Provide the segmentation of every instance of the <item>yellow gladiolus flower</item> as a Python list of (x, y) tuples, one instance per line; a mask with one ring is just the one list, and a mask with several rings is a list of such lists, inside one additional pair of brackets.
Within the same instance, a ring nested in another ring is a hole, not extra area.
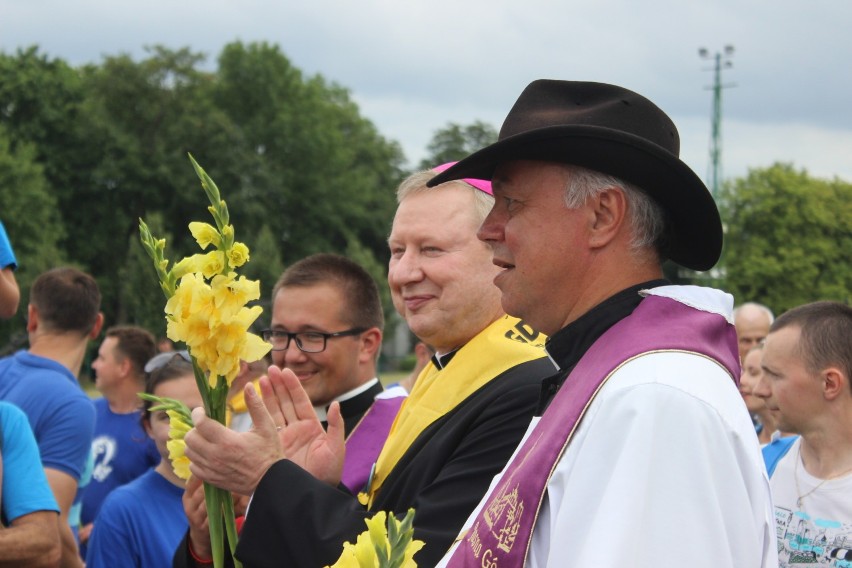
[(205, 278), (209, 279), (221, 273), (225, 267), (225, 256), (224, 252), (216, 250), (205, 254), (201, 260), (201, 271)]
[[(413, 540), (413, 526), (414, 510), (410, 508), (404, 519), (400, 521), (392, 514), (381, 511), (371, 518), (365, 520), (368, 529), (359, 535), (354, 545), (348, 542), (343, 543), (343, 550), (337, 562), (328, 568), (418, 568), (413, 556), (425, 545), (422, 541)], [(394, 542), (389, 541), (388, 532), (395, 535)]]
[(171, 272), (176, 279), (180, 279), (187, 274), (192, 273), (201, 272), (201, 259), (205, 256), (201, 254), (196, 254), (191, 256), (183, 258), (176, 264), (174, 266)]
[(180, 439), (182, 440), (187, 432), (192, 428), (192, 425), (185, 422), (183, 416), (176, 410), (165, 410), (170, 420), (169, 425), (170, 426), (169, 433), (169, 437), (173, 440)]
[(229, 261), (231, 266), (235, 268), (240, 267), (248, 261), (250, 256), (248, 247), (243, 243), (239, 242), (235, 242), (232, 248), (228, 252)]
[(368, 533), (362, 533), (357, 538), (356, 543), (353, 548), (354, 555), (360, 567), (379, 568), (379, 564), (374, 546), (374, 543)]
[(189, 225), (190, 232), (195, 239), (202, 250), (205, 250), (208, 246), (212, 244), (217, 248), (221, 248), (221, 237), (217, 229), (208, 223), (198, 222), (191, 222)]
[(387, 531), (387, 515), (384, 511), (380, 511), (371, 518), (364, 520), (368, 528), (369, 537), (373, 544), (381, 547), (387, 550), (390, 548), (390, 544), (388, 540)]
[[(144, 249), (152, 259), (166, 299), (167, 336), (174, 341), (185, 343), (189, 352), (207, 416), (221, 423), (226, 421), (226, 396), (228, 387), (239, 372), (241, 360), (251, 362), (260, 360), (272, 346), (247, 331), (263, 310), (258, 306), (249, 308), (246, 304), (260, 298), (260, 283), (239, 276), (234, 270), (249, 261), (249, 247), (234, 240), (234, 227), (230, 225), (227, 205), (213, 181), (190, 155), (193, 166), (211, 205), (208, 209), (216, 225), (193, 221), (188, 228), (203, 252), (181, 259), (168, 272), (169, 261), (164, 257), (165, 240), (156, 240), (143, 220), (139, 221), (140, 237)], [(233, 555), (237, 540), (231, 496), (228, 492), (206, 483), (204, 487), (215, 567), (222, 568), (224, 551), (215, 544), (224, 542), (226, 534)], [(183, 438), (192, 425), (189, 410), (175, 406), (176, 402), (140, 393), (145, 400), (159, 401), (170, 417), (169, 458), (177, 475), (186, 480), (189, 476), (189, 461), (186, 457)]]
[(191, 473), (189, 468), (190, 464), (190, 460), (185, 455), (185, 443), (183, 439), (176, 440), (172, 439), (167, 442), (167, 448), (169, 452), (169, 457), (174, 473), (180, 478), (185, 480), (189, 479)]

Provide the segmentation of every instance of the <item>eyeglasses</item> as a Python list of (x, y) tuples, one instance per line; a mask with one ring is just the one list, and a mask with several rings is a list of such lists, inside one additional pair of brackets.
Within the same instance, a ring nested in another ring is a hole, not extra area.
[(181, 357), (186, 361), (191, 363), (191, 359), (188, 351), (184, 350), (179, 351), (165, 352), (156, 355), (147, 361), (144, 367), (144, 372), (151, 373), (163, 367), (176, 357)]
[(263, 339), (272, 345), (272, 351), (283, 351), (289, 348), (291, 339), (295, 340), (296, 345), (300, 351), (307, 353), (319, 353), (326, 349), (328, 339), (333, 338), (358, 335), (366, 331), (369, 328), (358, 327), (335, 333), (326, 333), (313, 331), (292, 333), (283, 330), (271, 329), (262, 330), (261, 335)]

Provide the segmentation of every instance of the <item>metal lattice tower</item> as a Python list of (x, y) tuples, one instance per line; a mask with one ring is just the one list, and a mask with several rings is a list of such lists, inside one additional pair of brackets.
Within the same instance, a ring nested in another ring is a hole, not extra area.
[(722, 178), (722, 165), (721, 161), (722, 147), (721, 131), (722, 111), (722, 89), (735, 86), (734, 84), (723, 85), (721, 81), (722, 69), (732, 67), (731, 59), (735, 48), (731, 45), (726, 45), (723, 50), (712, 55), (704, 48), (699, 48), (699, 55), (704, 59), (713, 59), (714, 82), (712, 87), (706, 87), (713, 90), (712, 125), (710, 147), (710, 162), (707, 182), (714, 200), (717, 196)]

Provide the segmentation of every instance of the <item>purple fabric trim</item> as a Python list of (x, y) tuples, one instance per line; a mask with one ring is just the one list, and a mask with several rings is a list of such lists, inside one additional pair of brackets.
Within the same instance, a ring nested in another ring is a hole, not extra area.
[(350, 434), (346, 442), (346, 451), (341, 482), (355, 494), (364, 490), (373, 466), (376, 462), (405, 396), (376, 399), (356, 427)]
[(549, 407), (509, 466), (448, 563), (451, 568), (488, 566), (515, 567), (524, 565), (535, 522), (550, 476), (588, 405), (607, 377), (624, 362), (640, 354), (660, 350), (674, 350), (698, 353), (709, 357), (724, 366), (736, 383), (740, 374), (735, 329), (720, 315), (697, 310), (669, 298), (650, 296), (645, 298), (631, 315), (616, 324), (600, 337), (584, 355), (564, 383)]

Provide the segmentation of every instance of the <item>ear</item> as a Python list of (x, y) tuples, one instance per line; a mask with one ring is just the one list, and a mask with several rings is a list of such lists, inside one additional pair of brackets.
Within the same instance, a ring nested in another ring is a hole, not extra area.
[(37, 329), (38, 325), (38, 312), (36, 307), (32, 304), (28, 304), (27, 313), (27, 325), (26, 329), (28, 333), (31, 333)]
[(121, 360), (119, 364), (122, 376), (126, 376), (130, 375), (133, 371), (133, 365), (130, 358), (125, 355)]
[(845, 377), (841, 370), (835, 367), (830, 367), (820, 372), (820, 377), (823, 383), (823, 392), (826, 400), (833, 400), (841, 396), (850, 396), (849, 389), (849, 382), (848, 377)]
[(102, 328), (104, 321), (104, 316), (102, 312), (99, 312), (96, 318), (96, 320), (91, 330), (88, 335), (89, 339), (93, 340), (97, 338)]
[(359, 358), (359, 362), (363, 363), (370, 362), (375, 362), (379, 350), (380, 350), (382, 343), (382, 333), (378, 328), (374, 327), (364, 332), (361, 336), (361, 344)]
[(627, 200), (623, 189), (614, 186), (605, 189), (586, 202), (590, 208), (590, 226), (589, 243), (592, 248), (602, 248), (611, 242), (622, 230), (626, 218)]
[[(150, 414), (145, 414), (142, 419), (142, 424), (145, 431), (147, 435), (151, 438), (153, 438), (153, 434), (150, 422)], [(142, 412), (145, 413), (144, 409)]]

